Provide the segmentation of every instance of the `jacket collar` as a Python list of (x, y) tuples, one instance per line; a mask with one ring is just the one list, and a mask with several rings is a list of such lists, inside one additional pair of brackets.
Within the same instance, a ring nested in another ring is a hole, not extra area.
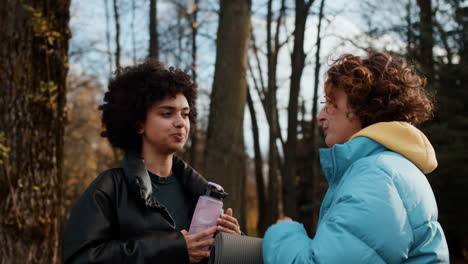
[(375, 141), (366, 137), (358, 137), (343, 144), (337, 144), (330, 148), (323, 148), (319, 150), (321, 166), (330, 186), (333, 186), (339, 182), (350, 165), (359, 159), (387, 150), (387, 148)]
[[(125, 177), (127, 182), (140, 199), (144, 201), (147, 206), (151, 207), (162, 208), (163, 206), (152, 194), (152, 186), (150, 177), (143, 159), (135, 152), (127, 152), (124, 156), (122, 164)], [(173, 173), (181, 182), (185, 190), (195, 199), (203, 193), (208, 184), (207, 181), (192, 168), (182, 160), (175, 156), (173, 157)]]
[(412, 162), (424, 173), (431, 173), (437, 166), (437, 161), (435, 152), (430, 142), (424, 133), (409, 123), (398, 121), (394, 121), (390, 122), (384, 122), (376, 123), (360, 130), (349, 139), (360, 137), (368, 137), (380, 143), (389, 149), (402, 155)]

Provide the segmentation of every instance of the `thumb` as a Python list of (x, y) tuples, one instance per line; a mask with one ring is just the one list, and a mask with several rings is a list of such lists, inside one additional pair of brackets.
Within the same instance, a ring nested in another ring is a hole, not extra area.
[(189, 234), (188, 233), (185, 229), (184, 229), (180, 231), (184, 236)]
[(226, 211), (226, 215), (231, 216), (233, 215), (233, 212), (231, 208), (228, 208)]

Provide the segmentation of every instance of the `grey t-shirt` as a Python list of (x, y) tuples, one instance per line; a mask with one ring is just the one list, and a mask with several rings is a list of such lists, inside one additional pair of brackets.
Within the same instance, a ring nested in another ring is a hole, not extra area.
[(177, 231), (184, 229), (188, 231), (190, 226), (192, 215), (190, 215), (191, 210), (189, 201), (181, 183), (175, 175), (173, 174), (167, 177), (161, 177), (149, 171), (148, 172), (152, 181), (153, 194), (157, 200), (163, 204), (171, 215), (175, 222)]

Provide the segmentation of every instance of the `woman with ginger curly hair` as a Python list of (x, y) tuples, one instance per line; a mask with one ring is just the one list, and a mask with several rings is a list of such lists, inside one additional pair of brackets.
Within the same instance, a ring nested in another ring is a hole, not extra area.
[(430, 117), (433, 106), (425, 90), (425, 81), (401, 58), (382, 53), (375, 53), (366, 58), (346, 54), (334, 61), (327, 73), (328, 78), (325, 84), (325, 105), (318, 116), (318, 122), (322, 127), (328, 149), (320, 149), (320, 157), (322, 168), (329, 184), (329, 188), (321, 206), (316, 236), (310, 240), (302, 225), (287, 218), (281, 220), (267, 230), (263, 243), (263, 257), (266, 264), (313, 263), (449, 263), (449, 257), (447, 243), (442, 229), (437, 219), (437, 205), (431, 188), (424, 174), (432, 172), (437, 165), (434, 149), (424, 134), (412, 125), (422, 123)]

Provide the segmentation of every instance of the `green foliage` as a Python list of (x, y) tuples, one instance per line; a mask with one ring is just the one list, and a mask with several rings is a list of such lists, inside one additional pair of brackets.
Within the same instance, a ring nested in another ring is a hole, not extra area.
[(56, 50), (53, 48), (56, 40), (62, 37), (61, 33), (53, 29), (53, 22), (56, 16), (52, 15), (46, 19), (43, 15), (42, 12), (29, 5), (24, 5), (24, 8), (28, 11), (31, 17), (28, 24), (32, 26), (35, 37), (40, 37), (45, 39), (45, 43), (41, 47), (49, 54), (54, 52)]
[[(42, 11), (29, 5), (23, 5), (23, 8), (29, 13), (30, 17), (28, 23), (32, 28), (34, 37), (44, 40), (39, 42), (40, 49), (41, 49), (45, 52), (45, 56), (56, 55), (60, 54), (56, 52), (60, 47), (59, 42), (70, 32), (61, 32), (56, 29), (57, 25), (57, 19), (53, 13), (45, 17)], [(57, 84), (53, 81), (47, 79), (39, 82), (39, 87), (34, 87), (30, 93), (26, 96), (33, 102), (43, 104), (48, 110), (55, 111), (57, 108), (57, 100), (59, 93)], [(18, 64), (14, 71), (17, 75), (21, 76), (23, 72), (21, 64)], [(64, 68), (68, 68), (68, 57), (63, 54), (63, 63)]]
[(56, 103), (58, 95), (58, 88), (57, 84), (52, 81), (44, 82), (46, 81), (41, 81), (40, 84), (38, 91), (34, 93), (29, 93), (28, 98), (37, 103), (44, 103), (48, 109), (53, 110), (55, 110), (57, 106)]

